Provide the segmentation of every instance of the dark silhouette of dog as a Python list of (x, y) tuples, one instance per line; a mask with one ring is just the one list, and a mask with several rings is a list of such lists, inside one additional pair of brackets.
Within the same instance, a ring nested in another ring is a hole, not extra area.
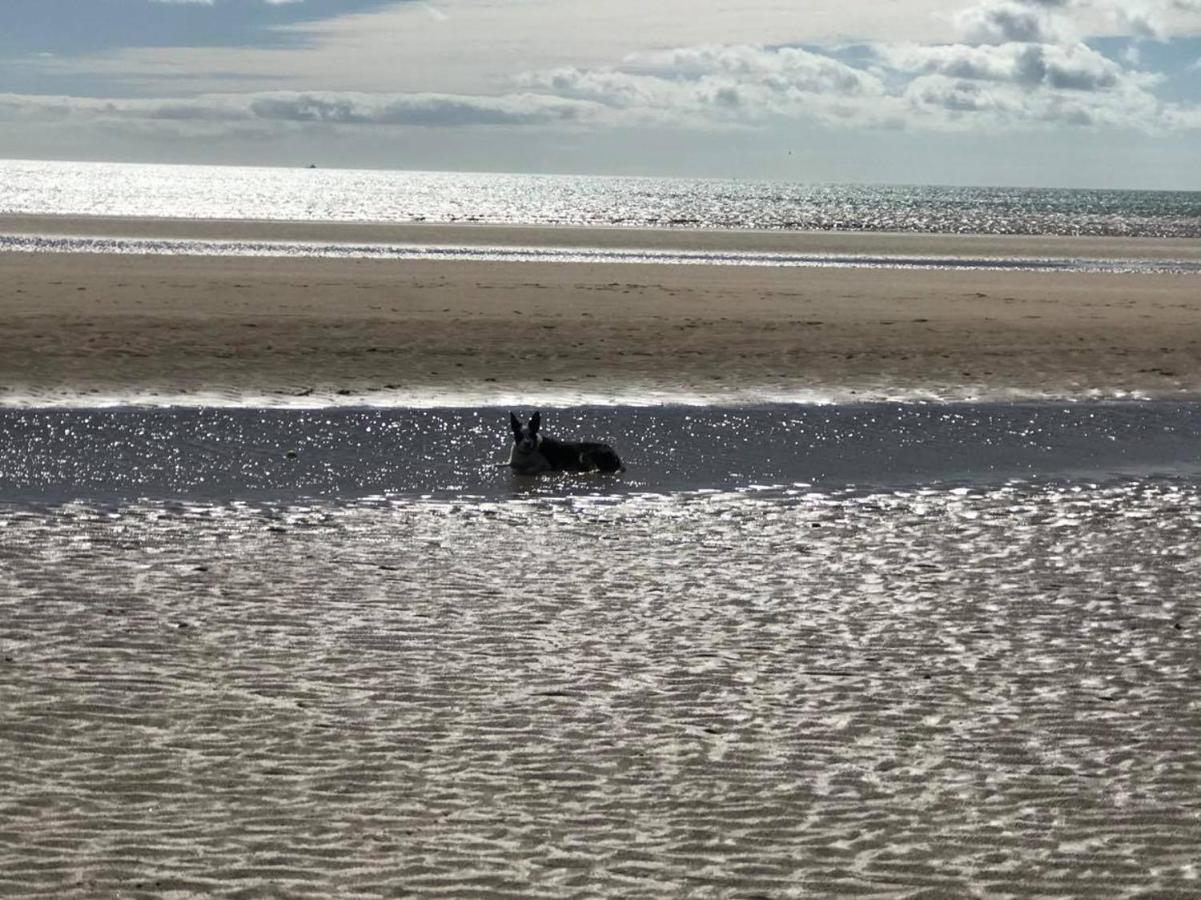
[(613, 473), (626, 471), (618, 455), (608, 444), (597, 442), (578, 442), (564, 441), (544, 436), (540, 432), (540, 412), (535, 411), (525, 426), (511, 411), (510, 418), (514, 440), (508, 464), (517, 475), (534, 475), (565, 472), (576, 473), (592, 472)]

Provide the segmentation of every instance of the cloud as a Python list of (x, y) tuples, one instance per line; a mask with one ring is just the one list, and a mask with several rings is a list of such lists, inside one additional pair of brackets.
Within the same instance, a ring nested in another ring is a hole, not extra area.
[(512, 92), (494, 96), (464, 94), (266, 91), (242, 94), (212, 94), (186, 99), (95, 100), (64, 97), (0, 96), (0, 119), (78, 120), (168, 125), (231, 124), (260, 128), (314, 127), (332, 129), (392, 127), (435, 129), (494, 127), (598, 129), (642, 125), (697, 129), (754, 128), (778, 120), (810, 121), (836, 127), (907, 128), (911, 130), (1016, 129), (1055, 126), (1102, 126), (1155, 131), (1196, 127), (1189, 107), (1162, 103), (1151, 93), (1157, 76), (1132, 70), (1082, 44), (1009, 43), (997, 45), (880, 45), (862, 68), (801, 48), (706, 45), (630, 56), (616, 67), (562, 68), (525, 74)]
[(1162, 40), (1165, 35), (1165, 27), (1153, 10), (1134, 7), (1123, 7), (1115, 10), (1115, 15), (1122, 29), (1129, 32), (1136, 38), (1152, 40)]
[[(237, 127), (264, 130), (394, 128), (556, 128), (577, 131), (643, 126), (705, 130), (754, 129), (781, 122), (804, 122), (842, 128), (905, 128), (912, 131), (975, 130), (990, 132), (1063, 127), (1109, 127), (1153, 133), (1198, 128), (1197, 107), (1156, 98), (1160, 77), (1134, 68), (1138, 56), (1114, 59), (1072, 36), (1070, 21), (1086, 0), (983, 0), (957, 19), (967, 39), (948, 43), (873, 43), (859, 45), (853, 54), (813, 47), (707, 43), (630, 53), (611, 65), (560, 65), (523, 72), (497, 94), (446, 91), (376, 92), (346, 90), (254, 91), (241, 94), (211, 93), (190, 98), (103, 100), (56, 97), (0, 96), (0, 119), (87, 121), (149, 129)], [(1125, 16), (1150, 7), (1201, 8), (1201, 0), (1127, 0)], [(1094, 12), (1108, 0), (1088, 4)]]
[[(977, 128), (992, 130), (1051, 126), (1115, 126), (1151, 132), (1184, 125), (1192, 119), (1153, 96), (1160, 77), (1133, 69), (1081, 43), (1009, 42), (1001, 44), (876, 45), (861, 66), (852, 66), (827, 55), (798, 48), (710, 45), (629, 56), (619, 67), (571, 68), (528, 74), (521, 85), (534, 92), (587, 101), (629, 116), (688, 124), (755, 125), (774, 118), (797, 118), (832, 125), (908, 128), (922, 130)], [(1047, 7), (1063, 6), (1062, 0), (1043, 0)]]
[(1043, 43), (1074, 43), (1084, 40), (1086, 36), (1129, 36), (1141, 40), (1165, 41), (1175, 36), (1201, 35), (1201, 0), (982, 0), (952, 17), (962, 41), (971, 44), (1002, 44), (1012, 42)]
[(1163, 108), (1152, 96), (1142, 93), (1075, 93), (1048, 91), (1031, 93), (1014, 84), (992, 83), (950, 78), (940, 75), (925, 75), (915, 79), (906, 87), (906, 98), (915, 117), (934, 120), (951, 129), (990, 127), (994, 129), (1025, 128), (1041, 125), (1122, 128), (1138, 128), (1145, 131), (1172, 130), (1195, 127), (1175, 110)]
[(794, 47), (767, 48), (751, 45), (705, 45), (629, 55), (621, 66), (626, 71), (668, 79), (702, 80), (706, 78), (731, 78), (748, 81), (756, 80), (775, 90), (797, 90), (822, 93), (869, 93), (880, 89), (878, 79), (863, 71), (838, 61), (829, 56)]
[(1041, 88), (1060, 90), (1094, 91), (1115, 89), (1124, 85), (1139, 88), (1148, 86), (1156, 80), (1154, 76), (1130, 70), (1083, 44), (1056, 45), (1052, 44), (1010, 43), (1001, 45), (887, 46), (876, 49), (879, 57), (898, 71), (939, 75), (968, 80), (1008, 82), (1030, 89)]
[[(1176, 35), (1201, 33), (1201, 0), (1094, 0), (1095, 5), (1104, 16), (1113, 31), (1142, 40), (1165, 41)], [(1084, 0), (1078, 0), (1083, 6)]]
[(538, 94), (513, 94), (497, 97), (477, 97), (458, 95), (416, 94), (394, 95), (289, 93), (277, 92), (252, 97), (245, 108), (251, 117), (261, 120), (292, 122), (314, 122), (339, 125), (389, 125), (431, 127), (490, 126), (496, 125), (523, 126), (579, 122), (594, 117), (597, 111), (593, 105), (579, 100)]
[(1000, 44), (1012, 42), (1054, 42), (1066, 37), (1065, 23), (1053, 12), (1067, 6), (1066, 2), (1040, 2), (1036, 0), (992, 0), (967, 9), (956, 16), (956, 23), (968, 43)]
[(771, 117), (797, 115), (828, 121), (866, 120), (887, 117), (888, 96), (879, 77), (828, 56), (793, 47), (705, 45), (630, 55), (620, 66), (603, 68), (563, 68), (525, 74), (519, 82), (527, 90), (594, 103), (607, 109), (622, 112), (627, 122), (635, 119), (682, 123), (749, 124)]
[[(1080, 0), (988, 0), (962, 13), (958, 20), (967, 41), (940, 45), (906, 44), (877, 44), (872, 50), (884, 68), (911, 78), (903, 92), (913, 115), (928, 123), (941, 121), (949, 127), (976, 127), (1006, 129), (1051, 126), (1105, 126), (1153, 132), (1192, 127), (1185, 106), (1158, 101), (1153, 92), (1163, 77), (1136, 69), (1138, 53), (1113, 60), (1073, 36), (1068, 16), (1087, 5), (1094, 12), (1104, 4)], [(1126, 27), (1132, 28), (1133, 0), (1124, 0), (1120, 6), (1108, 9), (1108, 14), (1125, 16)], [(1195, 0), (1162, 0), (1168, 2), (1191, 3)]]
[(598, 110), (589, 103), (545, 95), (514, 94), (497, 97), (425, 94), (379, 95), (347, 93), (318, 93), (267, 92), (255, 94), (209, 95), (195, 98), (155, 100), (143, 99), (101, 100), (86, 98), (0, 95), (0, 119), (66, 119), (119, 121), (174, 122), (315, 124), (333, 126), (360, 126), (383, 125), (425, 127), (504, 126), (529, 126), (581, 122), (594, 118)]

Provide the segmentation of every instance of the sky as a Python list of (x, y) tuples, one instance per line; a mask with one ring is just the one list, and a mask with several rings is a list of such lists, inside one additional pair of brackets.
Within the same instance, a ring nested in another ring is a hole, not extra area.
[(809, 181), (1201, 189), (1201, 0), (534, 0), (0, 0), (0, 157), (264, 165), (727, 177)]

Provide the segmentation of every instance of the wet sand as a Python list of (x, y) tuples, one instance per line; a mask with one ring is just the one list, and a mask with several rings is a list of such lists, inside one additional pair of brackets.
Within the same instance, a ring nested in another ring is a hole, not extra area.
[[(204, 396), (265, 403), (312, 401), (400, 403), (458, 396), (478, 403), (524, 397), (580, 402), (682, 396), (731, 401), (832, 398), (1189, 395), (1201, 392), (1201, 292), (1196, 275), (740, 267), (451, 261), (224, 258), (11, 253), (0, 256), (0, 400), (50, 403), (62, 397), (134, 393), (147, 400)], [(642, 245), (818, 250), (822, 252), (1197, 258), (1197, 242), (702, 232), (665, 232), (475, 227), (2, 219), (0, 231), (347, 240), (422, 240), (431, 243)]]
[(158, 503), (0, 510), (0, 710), (0, 895), (108, 897), (494, 896), (499, 897), (1196, 896), (1201, 756), (1196, 637), (1201, 494), (1195, 486), (1128, 483), (1091, 491), (1031, 486), (985, 491), (776, 498), (702, 495), (600, 501), (285, 505)]
[(433, 244), (479, 246), (525, 246), (625, 248), (802, 253), (866, 253), (923, 255), (1036, 256), (1201, 260), (1201, 241), (1183, 239), (1047, 236), (788, 231), (784, 230), (602, 227), (449, 223), (401, 223), (278, 221), (12, 215), (0, 215), (0, 233), (6, 234), (261, 241), (338, 241), (355, 243)]

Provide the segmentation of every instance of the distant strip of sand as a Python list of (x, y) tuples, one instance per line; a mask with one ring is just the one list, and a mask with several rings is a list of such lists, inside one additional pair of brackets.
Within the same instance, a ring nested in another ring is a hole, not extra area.
[[(413, 397), (507, 401), (515, 397), (574, 399), (702, 398), (718, 402), (817, 398), (1187, 395), (1201, 393), (1201, 280), (1197, 276), (965, 271), (446, 261), (299, 259), (0, 253), (0, 401), (22, 402), (102, 395), (179, 398), (219, 396), (263, 402), (400, 402)], [(449, 226), (234, 222), (0, 217), (0, 233), (547, 246), (634, 247), (833, 253), (1201, 259), (1201, 241)]]

